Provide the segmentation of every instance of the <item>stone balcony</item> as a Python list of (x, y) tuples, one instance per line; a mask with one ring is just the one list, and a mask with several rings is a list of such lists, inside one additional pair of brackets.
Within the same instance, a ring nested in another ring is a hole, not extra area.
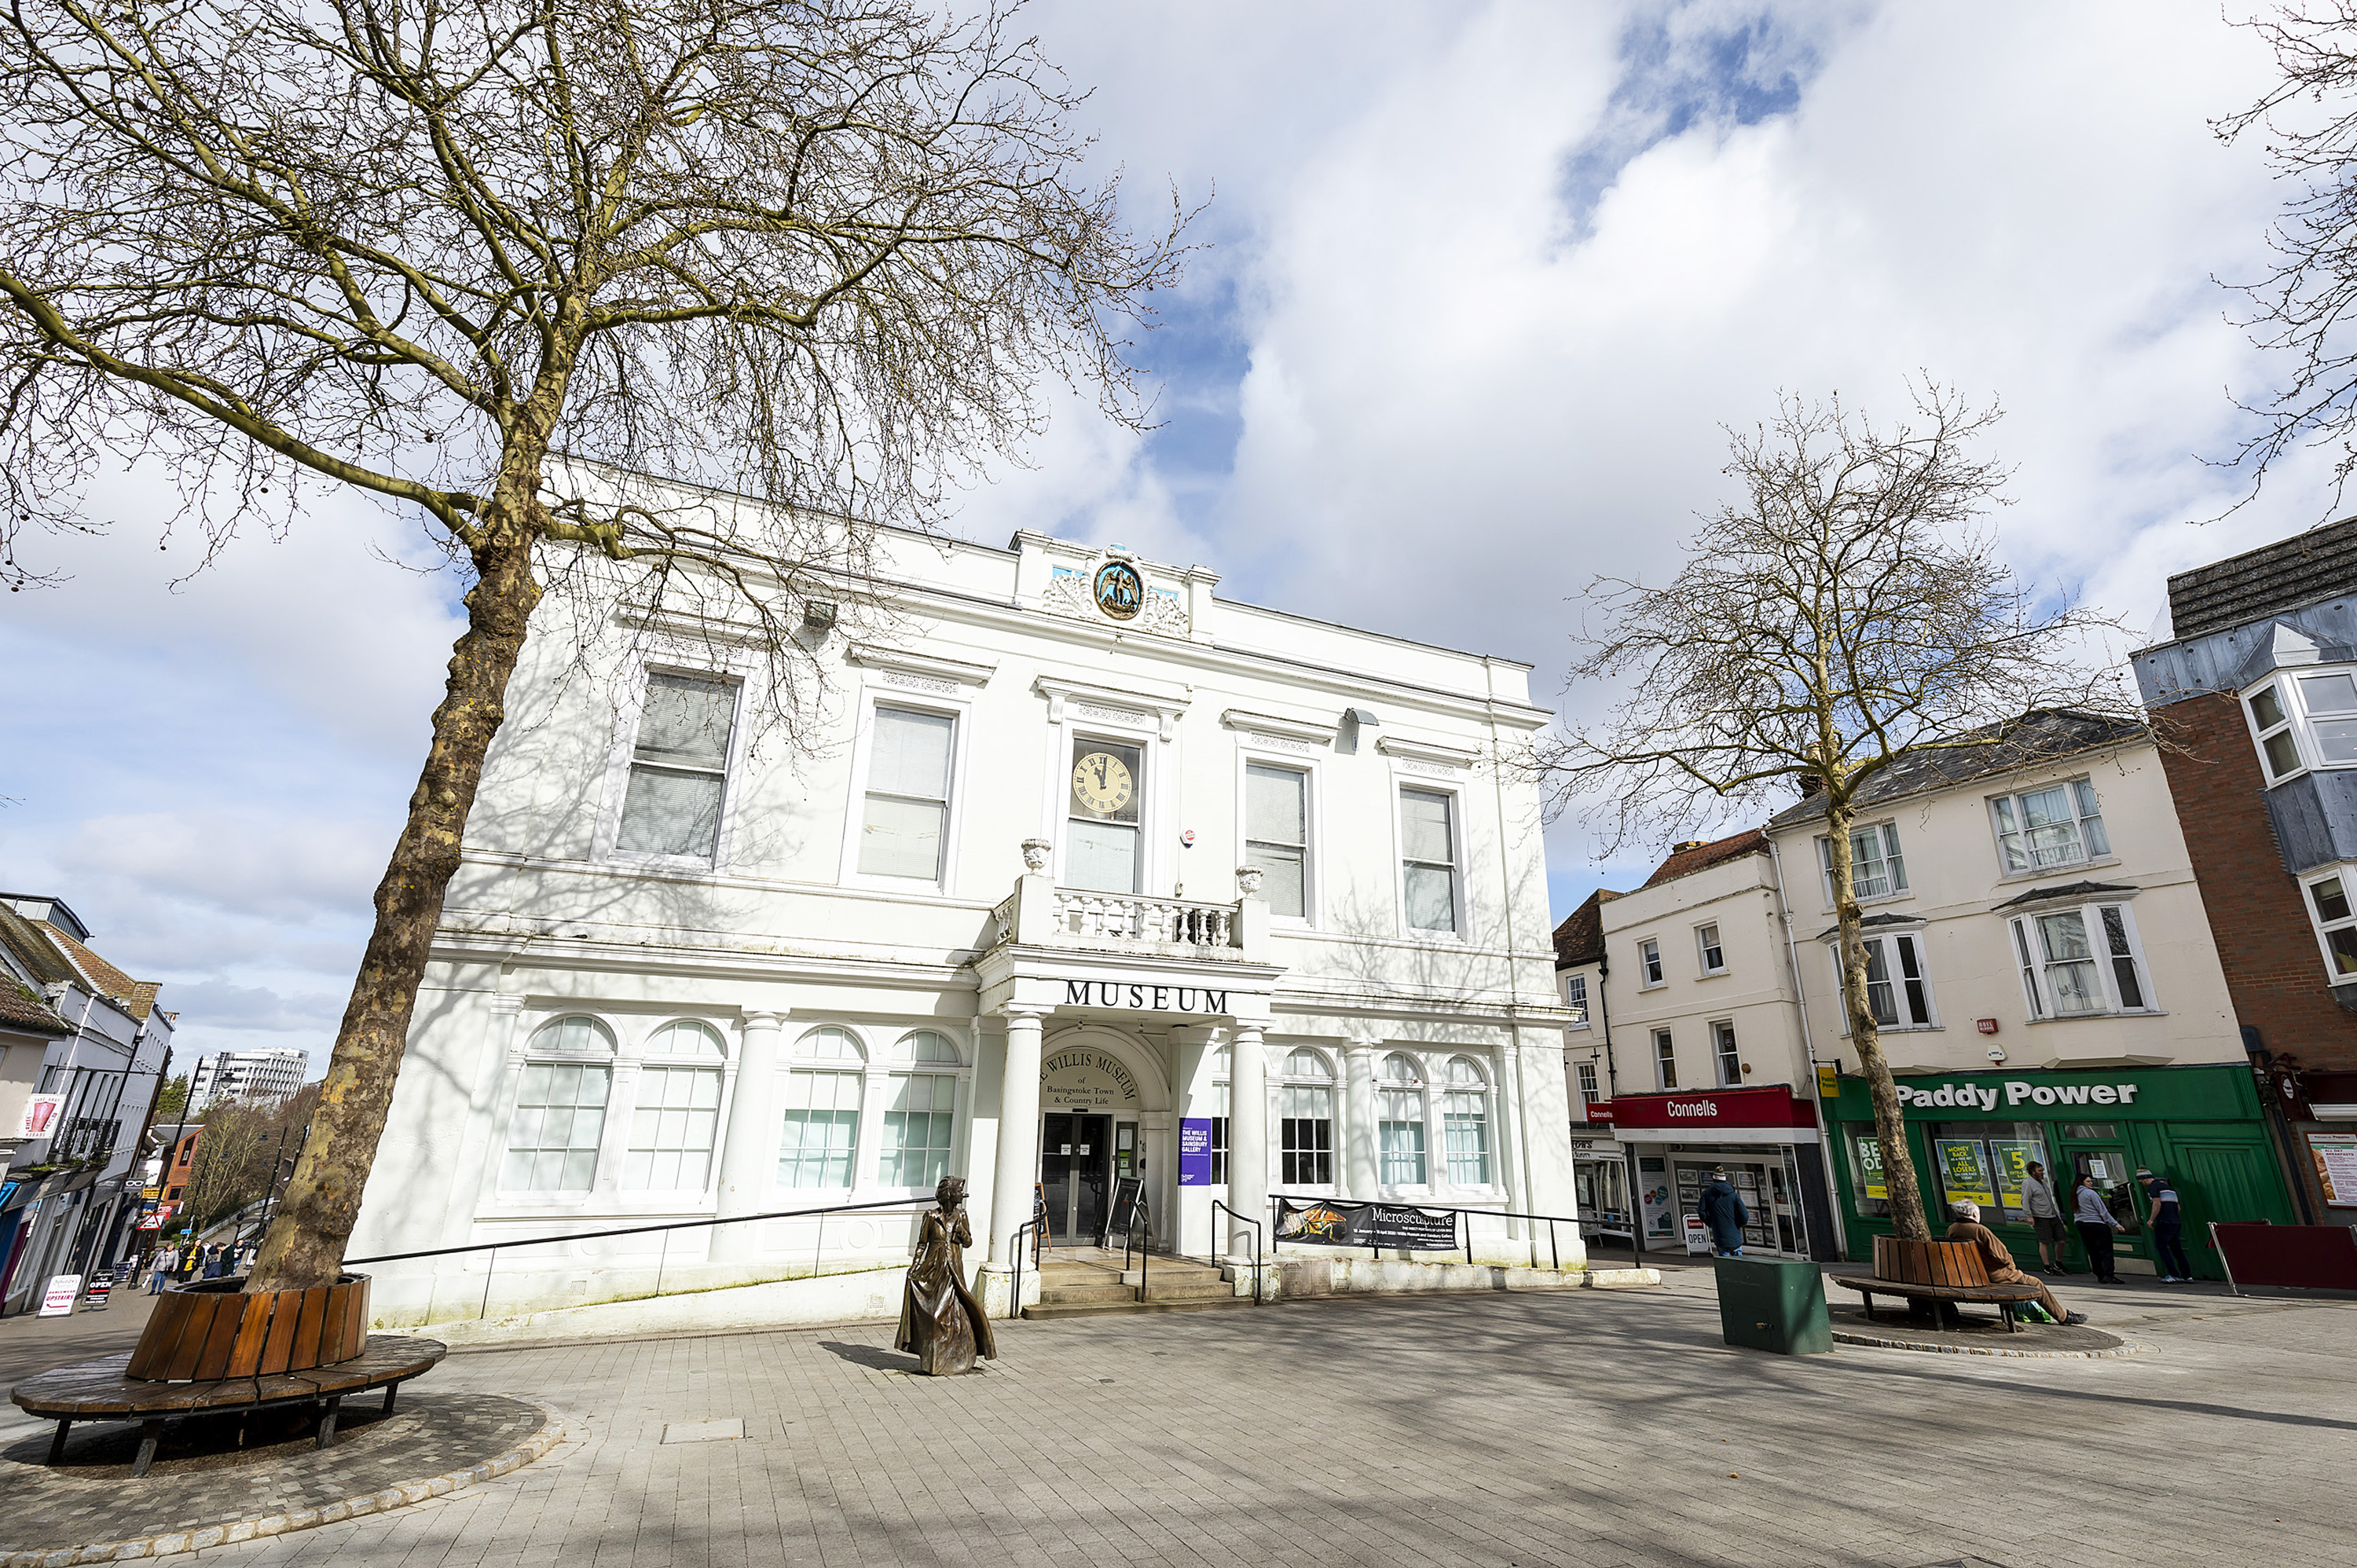
[(1217, 962), (1263, 964), (1268, 961), (1268, 905), (1250, 895), (1227, 904), (1060, 887), (1048, 875), (1034, 873), (1021, 876), (1013, 894), (993, 910), (992, 948), (1013, 946)]

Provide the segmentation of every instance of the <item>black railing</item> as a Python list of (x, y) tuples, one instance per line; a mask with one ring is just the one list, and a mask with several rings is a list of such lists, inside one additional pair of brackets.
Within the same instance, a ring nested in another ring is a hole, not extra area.
[(1027, 1232), (1031, 1234), (1033, 1257), (1036, 1271), (1039, 1262), (1037, 1250), (1043, 1242), (1046, 1233), (1044, 1219), (1036, 1218), (1019, 1226), (1012, 1234), (1010, 1240), (1013, 1266), (1010, 1278), (1010, 1320), (1021, 1316), (1023, 1267), (1026, 1251), (1023, 1240)]
[[(1134, 1244), (1138, 1264), (1137, 1300), (1142, 1304), (1148, 1299), (1146, 1285), (1152, 1233), (1148, 1207), (1141, 1196), (1135, 1203), (1125, 1230), (1123, 1276), (1126, 1280)], [(1142, 1224), (1146, 1233), (1141, 1237), (1137, 1231)]]
[[(1552, 1266), (1560, 1273), (1559, 1240), (1555, 1228), (1558, 1224), (1572, 1224), (1577, 1236), (1580, 1222), (1577, 1218), (1404, 1201), (1385, 1204), (1385, 1206), (1430, 1212), (1446, 1212), (1459, 1217), (1453, 1222), (1461, 1239), (1460, 1247), (1471, 1263), (1470, 1217), (1480, 1215), (1509, 1219), (1526, 1219), (1547, 1222)], [(1272, 1206), (1271, 1234), (1276, 1234), (1275, 1205), (1282, 1200), (1302, 1205), (1328, 1200), (1318, 1197), (1273, 1193), (1269, 1200)], [(1355, 1203), (1379, 1200), (1335, 1199), (1340, 1202)]]
[(488, 1252), (478, 1317), (486, 1317), (499, 1254), (501, 1251), (662, 1232), (664, 1239), (655, 1273), (655, 1294), (659, 1295), (667, 1265), (671, 1233), (691, 1230), (711, 1230), (721, 1226), (802, 1218), (821, 1219), (812, 1272), (814, 1278), (823, 1268), (824, 1215), (891, 1209), (913, 1215), (927, 1212), (933, 1205), (923, 1199), (902, 1198), (823, 1206), (800, 1209), (605, 1229), (344, 1259), (344, 1267), (480, 1252)]
[(1224, 1211), (1238, 1224), (1249, 1228), (1252, 1249), (1250, 1255), (1253, 1273), (1253, 1297), (1255, 1306), (1262, 1305), (1262, 1273), (1263, 1240), (1260, 1220), (1244, 1216), (1222, 1200), (1214, 1199), (1211, 1206), (1212, 1244), (1211, 1255), (1215, 1263), (1222, 1255), (1218, 1220), (1220, 1212)]

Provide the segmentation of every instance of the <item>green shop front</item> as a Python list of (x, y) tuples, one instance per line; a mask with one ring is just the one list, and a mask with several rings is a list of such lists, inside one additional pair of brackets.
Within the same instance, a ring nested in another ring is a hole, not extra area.
[[(2113, 1214), (2128, 1230), (2115, 1240), (2122, 1269), (2151, 1273), (2154, 1251), (2146, 1219), (2148, 1206), (2134, 1177), (2140, 1166), (2167, 1176), (2181, 1199), (2184, 1245), (2200, 1276), (2223, 1279), (2207, 1233), (2211, 1220), (2295, 1221), (2250, 1071), (2240, 1064), (2044, 1071), (1994, 1070), (1904, 1076), (1897, 1079), (1910, 1148), (1935, 1236), (1954, 1218), (1953, 1204), (1972, 1199), (2025, 1267), (2035, 1267), (2039, 1254), (2019, 1185), (2029, 1163), (2040, 1163), (2054, 1177), (2067, 1227), (2072, 1210), (2070, 1189), (2081, 1175), (2092, 1175)], [(1866, 1081), (1845, 1074), (1824, 1104), (1834, 1132), (1835, 1165), (1850, 1259), (1870, 1258), (1873, 1235), (1891, 1233), (1881, 1155)], [(2074, 1228), (2068, 1230), (2070, 1266), (2084, 1271), (2086, 1260)]]

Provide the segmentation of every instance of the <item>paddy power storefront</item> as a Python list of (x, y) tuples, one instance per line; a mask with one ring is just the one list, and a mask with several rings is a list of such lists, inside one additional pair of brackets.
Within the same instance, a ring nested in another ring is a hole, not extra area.
[[(2039, 1254), (2019, 1185), (2029, 1164), (2040, 1162), (2054, 1179), (2067, 1224), (2071, 1211), (2069, 1190), (2080, 1175), (2091, 1173), (2126, 1233), (2115, 1240), (2122, 1272), (2155, 1273), (2145, 1197), (2134, 1180), (2139, 1166), (2168, 1176), (2180, 1197), (2187, 1252), (2201, 1278), (2224, 1278), (2208, 1240), (2211, 1220), (2295, 1221), (2248, 1068), (2238, 1064), (2040, 1072), (2000, 1070), (1907, 1076), (1897, 1080), (1910, 1146), (1935, 1236), (1953, 1219), (1953, 1203), (1970, 1198), (2023, 1265), (2034, 1268)], [(1851, 1258), (1870, 1258), (1873, 1235), (1891, 1233), (1881, 1160), (1866, 1080), (1844, 1074), (1824, 1104), (1836, 1143), (1835, 1164)], [(2083, 1272), (2088, 1264), (2072, 1229), (2067, 1261)]]

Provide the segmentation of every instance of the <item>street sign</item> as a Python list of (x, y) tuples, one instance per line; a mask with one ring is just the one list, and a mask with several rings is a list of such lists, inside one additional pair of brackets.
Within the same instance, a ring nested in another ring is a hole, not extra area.
[(82, 1277), (76, 1275), (58, 1275), (48, 1281), (38, 1316), (43, 1317), (71, 1315), (82, 1283)]

